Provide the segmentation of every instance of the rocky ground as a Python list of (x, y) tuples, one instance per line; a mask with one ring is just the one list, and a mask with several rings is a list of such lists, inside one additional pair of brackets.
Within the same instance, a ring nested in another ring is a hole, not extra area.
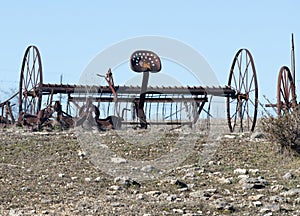
[[(186, 129), (181, 129), (168, 132), (158, 130), (150, 136), (139, 130), (127, 132), (108, 132), (89, 131), (85, 134), (94, 134), (99, 140), (103, 140), (104, 146), (113, 150), (117, 156), (110, 162), (119, 165), (128, 164), (128, 161), (151, 160), (169, 153), (178, 147), (175, 143), (179, 140), (186, 140), (194, 134), (196, 138), (191, 152), (181, 163), (165, 170), (161, 169), (157, 171), (159, 175), (149, 179), (145, 178), (135, 178), (130, 172), (128, 176), (122, 175), (111, 175), (101, 168), (101, 164), (96, 165), (90, 158), (95, 148), (83, 148), (76, 131), (56, 132), (30, 132), (19, 129), (2, 129), (0, 140), (0, 215), (232, 215), (300, 215), (300, 158), (278, 153), (276, 144), (269, 143), (260, 133), (249, 134), (245, 133), (231, 134), (224, 134), (209, 138), (206, 134)], [(133, 145), (147, 138), (156, 140), (148, 145)], [(144, 172), (149, 172), (156, 168), (146, 164)]]

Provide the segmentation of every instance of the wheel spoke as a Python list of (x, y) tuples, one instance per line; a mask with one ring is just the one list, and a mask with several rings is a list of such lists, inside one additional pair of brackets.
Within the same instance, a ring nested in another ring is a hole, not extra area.
[(32, 70), (33, 74), (32, 77), (35, 78), (37, 78), (32, 81), (35, 81), (33, 82), (33, 86), (35, 86), (37, 84), (36, 80), (38, 78), (39, 77), (35, 76), (39, 74), (35, 74), (35, 70), (36, 62), (38, 58), (38, 55), (36, 54), (35, 53), (34, 57)]
[[(255, 126), (256, 122), (258, 93), (257, 86), (256, 73), (252, 57), (249, 51), (245, 49), (240, 49), (237, 54), (232, 65), (228, 83), (230, 84), (234, 82), (235, 86), (236, 94), (233, 100), (227, 99), (227, 114), (229, 127), (231, 131), (234, 131), (237, 124), (239, 124), (238, 130), (242, 131), (249, 130), (253, 130)], [(246, 98), (242, 96), (246, 94)], [(254, 115), (252, 119), (251, 115)]]
[[(248, 69), (251, 62), (252, 61), (248, 61), (247, 59), (248, 57), (246, 54), (246, 60), (247, 64), (245, 70), (244, 75), (241, 74), (242, 79), (242, 83), (244, 87), (245, 91), (247, 91), (248, 87)], [(246, 78), (246, 82), (244, 81)]]
[(240, 59), (239, 72), (239, 88), (238, 88), (241, 93), (242, 86), (241, 88), (242, 82), (241, 84), (242, 74), (242, 65), (241, 67), (242, 63), (242, 55), (240, 55)]
[(42, 75), (41, 60), (40, 55), (38, 49), (34, 46), (29, 46), (26, 50), (23, 60), (22, 66), (21, 75), (19, 94), (19, 112), (23, 111), (32, 114), (37, 115), (37, 114), (41, 107), (42, 96), (33, 91), (37, 91), (39, 87), (42, 82)]
[(278, 77), (277, 96), (277, 103), (278, 115), (281, 115), (292, 111), (293, 107), (295, 104), (295, 88), (292, 76), (291, 75), (289, 68), (285, 66), (284, 66), (280, 68), (280, 69)]
[(234, 89), (237, 90), (238, 90), (238, 86), (235, 75), (233, 75), (234, 83), (235, 84)]
[(250, 101), (253, 106), (256, 106), (256, 103), (254, 102), (252, 101), (254, 100), (248, 99), (248, 101)]

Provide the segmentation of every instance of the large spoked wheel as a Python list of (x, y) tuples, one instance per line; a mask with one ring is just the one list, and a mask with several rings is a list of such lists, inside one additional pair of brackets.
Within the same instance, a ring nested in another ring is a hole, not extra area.
[(296, 106), (296, 100), (295, 85), (290, 71), (288, 67), (286, 66), (282, 66), (279, 72), (277, 87), (277, 109), (278, 117), (287, 113), (291, 113)]
[(228, 125), (231, 132), (244, 132), (249, 131), (253, 132), (256, 124), (258, 108), (258, 84), (257, 80), (256, 71), (251, 53), (246, 49), (240, 49), (235, 56), (231, 68), (228, 82), (228, 86), (236, 91), (235, 95), (227, 98), (227, 113)]
[(19, 113), (23, 112), (28, 114), (37, 115), (41, 108), (42, 100), (42, 93), (41, 89), (43, 81), (42, 72), (42, 68), (41, 57), (39, 51), (36, 46), (29, 46), (26, 50), (24, 56), (21, 70), (19, 88)]

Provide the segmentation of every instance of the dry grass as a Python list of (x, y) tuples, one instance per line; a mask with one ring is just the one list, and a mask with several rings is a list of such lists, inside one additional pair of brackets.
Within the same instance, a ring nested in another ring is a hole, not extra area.
[(299, 156), (300, 150), (300, 115), (296, 112), (291, 113), (286, 113), (285, 115), (277, 117), (271, 116), (264, 117), (261, 121), (262, 125), (261, 129), (265, 132), (267, 137), (271, 142), (278, 143), (280, 147), (279, 151), (284, 154), (289, 154), (295, 156)]

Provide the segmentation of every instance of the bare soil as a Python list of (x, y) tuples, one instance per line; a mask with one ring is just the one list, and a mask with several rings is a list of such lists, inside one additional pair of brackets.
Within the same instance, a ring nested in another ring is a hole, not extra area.
[[(140, 181), (133, 178), (124, 179), (111, 176), (103, 172), (90, 161), (88, 155), (84, 154), (74, 131), (54, 132), (28, 132), (22, 129), (14, 128), (10, 129), (2, 129), (0, 139), (0, 215), (169, 215), (300, 215), (300, 158), (279, 153), (276, 144), (269, 142), (263, 138), (251, 138), (251, 134), (224, 134), (217, 138), (219, 145), (210, 160), (201, 163), (202, 151), (207, 143), (205, 135), (200, 135), (190, 155), (179, 165), (158, 178), (151, 180)], [(164, 154), (171, 149), (179, 135), (174, 131), (150, 146), (135, 148), (135, 146), (119, 138), (111, 132), (98, 132), (114, 151), (125, 159), (137, 159), (154, 158), (159, 154)]]

